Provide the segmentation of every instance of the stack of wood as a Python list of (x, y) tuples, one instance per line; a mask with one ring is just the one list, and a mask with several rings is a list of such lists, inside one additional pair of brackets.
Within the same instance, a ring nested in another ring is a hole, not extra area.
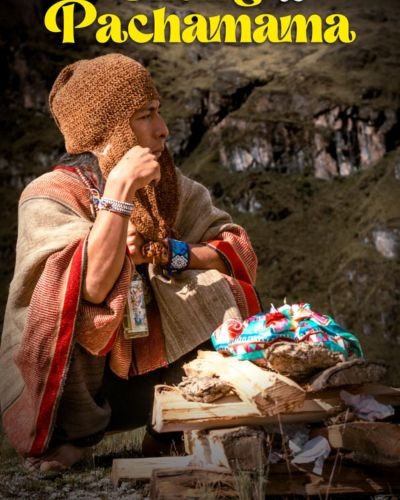
[[(356, 360), (336, 364), (301, 385), (284, 375), (232, 357), (226, 357), (216, 352), (199, 351), (197, 358), (184, 366), (186, 377), (178, 387), (156, 386), (153, 413), (153, 427), (158, 432), (183, 431), (187, 455), (154, 459), (114, 459), (112, 475), (114, 483), (129, 479), (151, 479), (151, 498), (198, 498), (211, 490), (216, 492), (215, 498), (264, 498), (266, 492), (270, 495), (298, 494), (309, 495), (379, 493), (400, 491), (400, 480), (393, 472), (400, 464), (400, 425), (392, 421), (376, 422), (359, 421), (345, 405), (339, 394), (342, 389), (354, 394), (369, 394), (381, 403), (400, 406), (400, 389), (389, 387), (378, 383), (386, 371), (379, 363)], [(331, 455), (325, 462), (322, 475), (312, 473), (312, 465), (292, 465), (286, 429), (295, 425), (306, 430), (313, 436), (320, 435), (327, 439), (332, 450)], [(283, 460), (279, 463), (272, 463), (271, 456), (278, 442)]]

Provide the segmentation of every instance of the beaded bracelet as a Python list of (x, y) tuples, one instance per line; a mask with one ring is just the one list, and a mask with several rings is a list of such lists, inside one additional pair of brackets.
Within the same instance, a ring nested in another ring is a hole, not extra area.
[(185, 242), (169, 238), (167, 239), (169, 250), (169, 259), (166, 268), (169, 275), (177, 274), (183, 271), (188, 268), (190, 260), (190, 249), (189, 245)]
[(125, 216), (130, 217), (133, 211), (134, 205), (131, 203), (121, 201), (103, 197), (99, 201), (98, 210), (106, 210), (111, 212), (120, 214)]
[(131, 203), (121, 201), (103, 197), (97, 196), (93, 193), (93, 200), (96, 210), (105, 210), (125, 216), (130, 217), (133, 211), (134, 205)]

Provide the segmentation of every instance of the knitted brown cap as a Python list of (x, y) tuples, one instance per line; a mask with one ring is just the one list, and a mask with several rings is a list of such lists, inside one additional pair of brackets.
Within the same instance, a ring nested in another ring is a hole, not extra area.
[[(66, 149), (71, 155), (90, 151), (96, 154), (103, 174), (106, 178), (111, 170), (127, 151), (138, 143), (130, 125), (130, 119), (134, 113), (150, 101), (155, 99), (159, 100), (159, 95), (146, 69), (138, 62), (121, 54), (110, 54), (89, 60), (81, 60), (67, 66), (62, 70), (54, 83), (49, 96), (49, 104), (51, 112), (64, 137)], [(157, 186), (150, 185), (138, 191), (133, 201), (135, 207), (132, 219), (138, 230), (148, 240), (160, 240), (172, 234), (178, 205), (177, 182), (174, 164), (166, 149), (159, 160), (161, 168), (161, 179)]]

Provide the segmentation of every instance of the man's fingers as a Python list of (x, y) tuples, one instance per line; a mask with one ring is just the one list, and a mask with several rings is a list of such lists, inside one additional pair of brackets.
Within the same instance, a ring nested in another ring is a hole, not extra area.
[(153, 179), (150, 183), (150, 185), (152, 185), (156, 186), (159, 182), (161, 178), (161, 176), (158, 177)]
[(133, 235), (128, 235), (127, 240), (127, 244), (130, 245), (135, 245), (135, 236)]

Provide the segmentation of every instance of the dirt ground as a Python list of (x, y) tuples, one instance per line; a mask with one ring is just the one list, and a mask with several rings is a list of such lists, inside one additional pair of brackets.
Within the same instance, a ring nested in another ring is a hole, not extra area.
[[(10, 447), (0, 430), (0, 499), (19, 499), (28, 498), (34, 500), (56, 500), (60, 499), (89, 500), (106, 500), (110, 499), (135, 500), (148, 498), (149, 482), (135, 483), (122, 482), (118, 487), (114, 486), (111, 480), (111, 469), (113, 456), (124, 458), (134, 458), (140, 456), (140, 451), (132, 446), (131, 450), (124, 449), (124, 442), (130, 444), (142, 436), (142, 431), (133, 432), (119, 440), (115, 438), (105, 440), (94, 448), (92, 453), (82, 463), (65, 473), (28, 473), (24, 467), (22, 460)], [(124, 451), (114, 453), (110, 452), (113, 447), (115, 451), (118, 447)]]
[(0, 499), (16, 499), (29, 498), (33, 500), (41, 500), (45, 498), (50, 500), (67, 499), (84, 500), (88, 499), (99, 500), (107, 499), (138, 500), (148, 497), (148, 485), (138, 486), (123, 482), (120, 486), (114, 487), (110, 478), (110, 467), (102, 467), (88, 464), (69, 472), (57, 475), (31, 475), (25, 472), (18, 459), (10, 459), (3, 462), (0, 471)]

